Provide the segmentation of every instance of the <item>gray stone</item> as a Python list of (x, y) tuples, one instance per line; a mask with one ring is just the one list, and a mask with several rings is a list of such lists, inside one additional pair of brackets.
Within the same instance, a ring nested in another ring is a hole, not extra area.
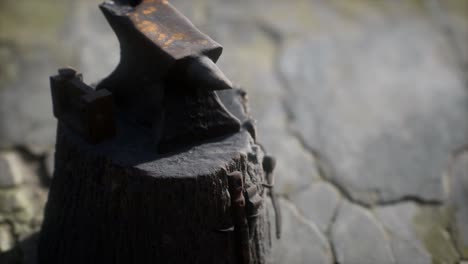
[(434, 14), (441, 25), (442, 29), (447, 33), (447, 37), (451, 39), (451, 49), (453, 49), (455, 53), (455, 60), (461, 64), (462, 70), (464, 73), (468, 72), (468, 45), (466, 45), (466, 41), (468, 38), (468, 2), (461, 0), (431, 0), (427, 1), (429, 5), (433, 10)]
[(376, 215), (387, 230), (388, 230), (392, 248), (398, 264), (423, 264), (425, 263), (432, 264), (432, 257), (424, 246), (424, 241), (421, 241), (414, 229), (414, 218), (418, 213), (419, 209), (418, 206), (413, 203), (404, 203), (397, 205), (383, 207), (376, 209)]
[[(26, 0), (20, 5), (4, 3), (0, 12), (2, 19), (0, 23), (3, 29), (9, 29), (0, 33), (0, 38), (5, 41), (0, 44), (0, 58), (7, 56), (5, 72), (0, 73), (0, 78), (6, 75), (7, 82), (0, 82), (0, 148), (6, 148), (19, 145), (26, 147), (36, 154), (41, 154), (54, 145), (55, 139), (56, 122), (52, 114), (51, 99), (48, 76), (56, 74), (59, 67), (69, 65), (84, 73), (84, 77), (87, 82), (95, 82), (109, 74), (115, 67), (119, 58), (118, 43), (100, 11), (96, 1), (59, 1), (47, 0), (38, 2), (31, 0)], [(13, 23), (18, 19), (10, 16), (20, 13), (23, 20), (20, 31)], [(12, 49), (13, 56), (1, 55)], [(44, 17), (44, 12), (49, 12)], [(45, 10), (40, 12), (36, 10)]]
[(300, 213), (308, 220), (316, 224), (323, 233), (327, 232), (337, 211), (341, 198), (339, 192), (329, 184), (324, 182), (318, 182), (313, 184), (306, 190), (291, 195), (291, 199), (297, 207)]
[(406, 264), (421, 263), (454, 263), (459, 259), (459, 255), (448, 232), (450, 224), (451, 212), (445, 208), (436, 206), (420, 206), (411, 202), (406, 202), (400, 204), (382, 207), (376, 209), (376, 214), (388, 232), (395, 257), (398, 263)]
[(453, 209), (455, 234), (458, 248), (464, 258), (468, 258), (468, 206), (467, 202), (468, 200), (468, 152), (464, 151), (461, 155), (457, 156), (453, 165), (453, 169), (449, 179), (449, 191), (448, 189), (449, 204)]
[[(5, 66), (8, 82), (0, 81), (0, 148), (6, 148), (19, 145), (26, 146), (32, 151), (41, 152), (44, 147), (53, 145), (55, 128), (55, 122), (52, 116), (50, 94), (48, 82), (48, 76), (56, 72), (57, 65), (64, 64), (71, 64), (73, 51), (63, 52), (69, 36), (60, 34), (66, 26), (64, 20), (69, 1), (55, 1), (51, 0), (39, 1), (27, 0), (20, 4), (10, 1), (2, 2), (0, 13), (2, 28), (0, 35), (2, 40), (1, 49), (7, 49), (13, 54), (13, 58), (1, 63)], [(21, 17), (21, 23), (18, 25), (18, 17)]]
[(0, 79), (3, 84), (6, 85), (10, 84), (11, 82), (17, 78), (18, 70), (18, 62), (16, 58), (15, 52), (12, 47), (5, 45), (0, 44), (0, 60), (2, 63), (2, 67), (0, 70)]
[(196, 26), (204, 31), (204, 27), (206, 26), (206, 22), (208, 17), (208, 5), (213, 5), (212, 1), (198, 0), (187, 1), (183, 0), (173, 0), (169, 2), (173, 5)]
[(47, 197), (47, 192), (38, 186), (34, 185), (34, 186), (23, 185), (17, 188), (9, 190), (0, 190), (0, 223), (4, 222), (11, 223), (14, 233), (14, 237), (19, 241), (25, 239), (35, 232), (39, 231), (43, 218), (43, 211)]
[(266, 30), (271, 30), (279, 37), (290, 37), (299, 35), (309, 31), (312, 28), (318, 26), (315, 16), (320, 11), (316, 10), (323, 4), (319, 3), (313, 3), (309, 0), (297, 0), (293, 1), (271, 0), (241, 1), (235, 1), (217, 0), (218, 4), (213, 4), (209, 6), (210, 15), (217, 21), (247, 21), (251, 24), (258, 25)]
[(392, 249), (394, 253), (395, 258), (398, 264), (430, 264), (434, 263), (430, 254), (428, 254), (426, 250), (419, 245), (414, 243), (414, 241), (400, 240), (392, 240), (391, 243)]
[(0, 213), (6, 216), (10, 216), (16, 213), (26, 210), (31, 210), (30, 202), (27, 195), (24, 191), (16, 190), (0, 190)]
[(468, 123), (466, 116), (468, 109), (467, 93), (463, 81), (448, 49), (448, 41), (432, 23), (431, 16), (425, 11), (408, 6), (410, 1), (385, 1), (389, 6), (382, 1), (363, 1), (355, 7), (348, 1), (330, 1), (329, 11), (335, 15), (319, 17), (322, 27), (309, 32), (307, 37), (287, 42), (281, 60), (281, 71), (289, 85), (288, 106), (293, 114), (294, 126), (304, 139), (306, 144), (315, 149), (329, 161), (334, 169), (334, 173), (327, 175), (349, 191), (354, 198), (367, 203), (382, 201), (394, 201), (406, 196), (414, 196), (424, 200), (443, 200), (442, 175), (451, 151), (468, 141)]
[[(272, 249), (273, 253), (273, 263), (281, 264), (286, 263), (290, 264), (315, 263), (325, 264), (329, 263), (333, 263), (332, 251), (326, 238), (315, 225), (304, 220), (295, 207), (290, 203), (280, 198), (280, 204), (282, 209), (283, 219), (283, 230), (281, 239), (277, 240), (273, 235), (273, 245)], [(274, 219), (272, 210), (270, 210), (270, 221), (273, 227)], [(272, 234), (274, 234), (274, 230), (272, 230)], [(269, 207), (271, 209), (271, 203)]]
[[(276, 181), (275, 188), (278, 193), (291, 195), (305, 189), (306, 188), (319, 179), (319, 175), (316, 164), (315, 158), (305, 151), (298, 141), (293, 137), (284, 135), (283, 137), (277, 137), (283, 139), (280, 141), (277, 140), (276, 144), (265, 144), (267, 152), (271, 154), (277, 158), (277, 165), (274, 172)], [(260, 134), (265, 131), (261, 131)]]
[(4, 224), (0, 224), (0, 255), (3, 251), (4, 252), (11, 250), (14, 246), (15, 244), (15, 240), (12, 233), (10, 226)]
[(0, 147), (4, 148), (19, 145), (28, 146), (29, 149), (35, 152), (41, 152), (43, 148), (52, 146), (54, 141), (55, 123), (52, 115), (51, 106), (50, 94), (48, 86), (48, 76), (57, 71), (51, 67), (43, 66), (51, 60), (47, 51), (37, 51), (31, 51), (31, 58), (22, 58), (26, 63), (19, 66), (22, 72), (16, 81), (5, 87), (0, 88)]
[(75, 44), (73, 47), (76, 51), (79, 61), (74, 65), (78, 72), (82, 72), (86, 83), (95, 83), (106, 77), (116, 68), (120, 57), (120, 52), (119, 43), (116, 38), (114, 33), (100, 10), (98, 6), (101, 1), (97, 2), (93, 0), (76, 1), (75, 4), (77, 9), (71, 18), (71, 26), (70, 38)]
[(10, 188), (18, 185), (23, 182), (23, 175), (21, 167), (22, 165), (20, 159), (18, 155), (12, 152), (0, 152), (0, 188)]
[(336, 220), (332, 227), (331, 233), (331, 237), (338, 263), (347, 264), (375, 264), (373, 263), (385, 264), (389, 263), (396, 264), (388, 238), (382, 226), (375, 218), (369, 210), (347, 203), (343, 203), (340, 207)]

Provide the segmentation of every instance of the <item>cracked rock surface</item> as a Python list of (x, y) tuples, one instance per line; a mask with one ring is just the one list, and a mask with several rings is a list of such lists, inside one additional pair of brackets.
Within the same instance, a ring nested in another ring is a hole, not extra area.
[(456, 242), (459, 250), (464, 258), (468, 258), (468, 228), (466, 224), (468, 221), (468, 208), (467, 204), (468, 198), (468, 152), (464, 152), (456, 156), (453, 167), (453, 173), (450, 175), (449, 184), (450, 191), (449, 196), (450, 209), (452, 210), (453, 224), (454, 222), (453, 228)]
[(448, 233), (450, 226), (449, 212), (444, 211), (448, 209), (442, 207), (420, 206), (412, 202), (405, 202), (400, 204), (376, 208), (375, 213), (388, 233), (388, 239), (391, 246), (397, 263), (455, 263), (460, 257)]
[[(347, 22), (350, 18), (337, 9), (332, 9), (340, 19), (333, 18), (333, 24), (347, 24), (346, 28), (334, 28), (322, 27), (286, 44), (282, 53), (281, 70), (287, 82), (290, 95), (286, 98), (287, 106), (293, 114), (293, 125), (308, 145), (316, 149), (332, 164), (334, 171), (330, 178), (346, 188), (352, 197), (367, 203), (397, 200), (405, 196), (416, 196), (424, 200), (439, 201), (444, 197), (441, 176), (451, 151), (467, 141), (468, 124), (465, 120), (468, 109), (468, 100), (462, 76), (457, 73), (457, 65), (450, 60), (450, 53), (444, 47), (450, 45), (442, 33), (433, 27), (430, 16), (414, 12), (396, 14), (389, 5), (368, 4), (372, 11), (365, 9), (353, 11), (353, 15), (360, 18)], [(323, 23), (328, 25), (328, 18), (324, 18)]]
[[(225, 47), (219, 66), (233, 82), (247, 91), (253, 115), (258, 121), (258, 139), (278, 161), (276, 187), (283, 210), (283, 235), (281, 241), (274, 240), (272, 263), (310, 263), (363, 264), (370, 263), (421, 264), (466, 263), (468, 259), (468, 155), (468, 140), (468, 0), (326, 0), (266, 0), (244, 1), (220, 0), (172, 0), (174, 4), (202, 30)], [(97, 7), (99, 0), (66, 1), (0, 0), (0, 177), (0, 263), (34, 263), (34, 250), (47, 190), (53, 172), (53, 149), (56, 123), (52, 116), (48, 78), (60, 66), (71, 65), (83, 73), (86, 82), (95, 82), (113, 70), (119, 58), (118, 41)]]
[(339, 191), (337, 190), (331, 185), (325, 182), (317, 182), (313, 184), (306, 190), (297, 193), (291, 196), (291, 200), (297, 207), (300, 213), (310, 222), (316, 224), (323, 233), (326, 233), (331, 227), (333, 220), (336, 216), (340, 203), (342, 200)]
[(380, 223), (374, 217), (371, 212), (352, 204), (344, 202), (340, 207), (339, 211), (331, 231), (331, 239), (334, 246), (337, 260), (338, 263), (363, 264), (380, 263), (385, 264), (396, 263), (384, 229)]
[[(303, 218), (292, 204), (282, 199), (280, 202), (282, 208), (283, 220), (283, 227), (286, 232), (284, 232), (280, 240), (274, 240), (272, 250), (273, 261), (276, 263), (289, 263), (293, 264), (306, 263), (314, 263), (333, 264), (333, 256), (331, 248), (328, 241), (322, 232), (312, 223)], [(270, 222), (274, 224), (274, 217), (270, 209)]]

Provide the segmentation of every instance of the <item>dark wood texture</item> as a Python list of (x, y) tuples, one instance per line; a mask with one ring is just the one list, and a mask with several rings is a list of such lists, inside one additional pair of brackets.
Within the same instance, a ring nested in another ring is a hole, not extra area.
[[(166, 156), (155, 154), (151, 141), (151, 132), (142, 127), (136, 127), (119, 119), (117, 136), (113, 139), (98, 145), (90, 145), (60, 122), (57, 130), (56, 163), (55, 172), (45, 213), (39, 248), (39, 264), (113, 263), (236, 263), (238, 256), (234, 231), (228, 229), (234, 225), (227, 175), (234, 171), (240, 171), (244, 178), (244, 188), (257, 184), (264, 200), (267, 194), (262, 185), (264, 178), (262, 163), (264, 153), (246, 130), (221, 138), (200, 144)], [(268, 221), (266, 203), (259, 208), (260, 213), (249, 233), (251, 263), (268, 263), (271, 245), (270, 226)], [(248, 120), (243, 93), (237, 90), (219, 92), (220, 97), (227, 108), (241, 120)]]

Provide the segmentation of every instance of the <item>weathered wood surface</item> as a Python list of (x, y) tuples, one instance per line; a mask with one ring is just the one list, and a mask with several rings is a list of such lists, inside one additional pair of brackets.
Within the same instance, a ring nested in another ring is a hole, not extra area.
[[(87, 144), (63, 125), (59, 124), (57, 132), (56, 159), (55, 173), (46, 209), (39, 248), (39, 260), (41, 264), (68, 263), (238, 263), (235, 235), (232, 231), (221, 231), (233, 225), (227, 174), (234, 171), (241, 171), (245, 179), (245, 188), (255, 184), (261, 187), (264, 177), (262, 166), (263, 152), (246, 130), (227, 137), (188, 148), (178, 153), (161, 157), (154, 153), (150, 132), (119, 120), (117, 138), (95, 146)], [(267, 263), (271, 245), (270, 226), (267, 217), (266, 202), (260, 207), (260, 214), (250, 233), (251, 263)], [(238, 89), (219, 93), (227, 108), (241, 120), (246, 121), (245, 98)], [(264, 190), (261, 194), (265, 200), (266, 194)]]

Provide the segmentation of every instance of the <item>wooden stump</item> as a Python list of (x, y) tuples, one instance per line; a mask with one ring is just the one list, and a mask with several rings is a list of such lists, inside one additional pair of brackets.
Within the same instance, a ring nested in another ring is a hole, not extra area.
[[(113, 139), (98, 145), (88, 144), (62, 124), (58, 124), (56, 151), (56, 167), (47, 205), (39, 244), (39, 264), (108, 263), (240, 263), (235, 232), (230, 227), (234, 226), (228, 182), (228, 172), (239, 171), (243, 174), (245, 187), (258, 186), (262, 198), (266, 200), (266, 192), (263, 188), (264, 176), (262, 167), (263, 151), (253, 140), (250, 133), (244, 130), (232, 135), (185, 149), (177, 153), (161, 156), (155, 154), (150, 132), (123, 120), (118, 121), (118, 135)], [(270, 226), (265, 201), (260, 207), (258, 216), (249, 223), (250, 263), (268, 263), (271, 245)], [(220, 93), (221, 98), (228, 109), (241, 120), (247, 120), (245, 98), (238, 89)]]

